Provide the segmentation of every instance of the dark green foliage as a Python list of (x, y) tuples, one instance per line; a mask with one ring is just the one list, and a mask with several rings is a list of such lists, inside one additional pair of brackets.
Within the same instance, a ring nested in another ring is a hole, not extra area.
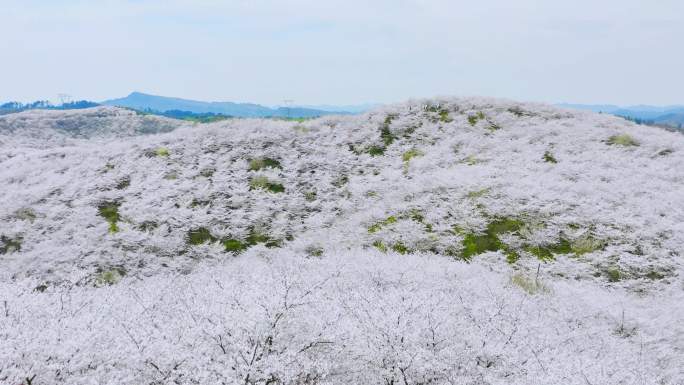
[(383, 142), (386, 147), (392, 144), (396, 138), (391, 132), (390, 127), (391, 123), (397, 116), (389, 114), (386, 118), (383, 124), (380, 129), (380, 135)]
[(571, 243), (567, 239), (561, 238), (559, 242), (555, 244), (539, 246), (539, 245), (532, 246), (532, 245), (525, 246), (524, 249), (543, 261), (553, 260), (555, 254), (568, 254), (572, 252)]
[(463, 247), (462, 258), (469, 261), (474, 256), (489, 251), (496, 251), (501, 250), (506, 253), (509, 262), (515, 262), (519, 257), (514, 251), (509, 249), (504, 243), (499, 240), (498, 235), (506, 233), (519, 231), (523, 224), (520, 220), (505, 218), (501, 218), (489, 224), (484, 234), (476, 234), (474, 233), (466, 234), (463, 241)]
[(391, 246), (392, 250), (400, 254), (405, 254), (409, 252), (409, 250), (402, 242), (398, 242), (396, 243), (395, 243)]
[(238, 253), (244, 250), (250, 246), (247, 245), (238, 239), (234, 239), (230, 238), (232, 239), (226, 239), (222, 241), (222, 243), (225, 249), (225, 251), (229, 252)]
[(555, 164), (556, 162), (557, 164), (557, 160), (550, 151), (546, 151), (543, 156), (543, 160), (546, 162)]
[(384, 253), (388, 251), (387, 246), (381, 241), (378, 240), (374, 241), (372, 245), (380, 251)]
[(483, 112), (480, 111), (476, 113), (476, 114), (468, 116), (468, 121), (471, 126), (475, 126), (478, 122), (478, 121), (487, 119)]
[(12, 238), (7, 236), (3, 235), (0, 238), (0, 254), (6, 254), (21, 251), (21, 249), (23, 238), (19, 236)]
[(107, 201), (99, 204), (98, 207), (98, 211), (99, 215), (105, 219), (109, 224), (109, 233), (115, 233), (119, 231), (117, 224), (120, 218), (118, 211), (121, 202), (113, 201)]
[(384, 155), (385, 149), (385, 147), (377, 146), (372, 146), (368, 148), (367, 153), (372, 156), (380, 156)]
[(611, 282), (617, 282), (621, 280), (622, 276), (620, 270), (613, 268), (614, 269), (609, 269), (605, 271), (605, 273), (610, 283)]
[(282, 169), (282, 167), (279, 161), (275, 159), (266, 157), (257, 158), (250, 160), (248, 169), (251, 171), (258, 171), (265, 168)]
[(217, 240), (211, 233), (207, 228), (202, 227), (200, 228), (192, 229), (188, 231), (187, 236), (187, 243), (191, 245), (198, 245), (203, 244), (209, 242), (216, 242)]

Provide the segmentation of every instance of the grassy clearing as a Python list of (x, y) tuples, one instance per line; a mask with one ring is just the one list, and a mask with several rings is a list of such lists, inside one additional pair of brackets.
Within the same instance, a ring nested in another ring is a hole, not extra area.
[(608, 138), (607, 143), (610, 145), (616, 145), (628, 147), (633, 146), (639, 146), (639, 142), (628, 134), (618, 134), (620, 135), (615, 135)]

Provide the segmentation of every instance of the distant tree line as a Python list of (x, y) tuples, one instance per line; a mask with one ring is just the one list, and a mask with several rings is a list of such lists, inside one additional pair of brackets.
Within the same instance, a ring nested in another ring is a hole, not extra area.
[(41, 100), (28, 103), (22, 103), (14, 101), (8, 102), (0, 105), (0, 115), (5, 114), (19, 112), (28, 110), (39, 109), (61, 110), (84, 109), (99, 106), (99, 104), (91, 101), (84, 100), (68, 102), (58, 105), (54, 105), (46, 100)]
[(641, 125), (655, 125), (655, 121), (650, 119), (646, 119), (635, 117), (629, 116), (617, 115), (627, 120), (635, 123)]

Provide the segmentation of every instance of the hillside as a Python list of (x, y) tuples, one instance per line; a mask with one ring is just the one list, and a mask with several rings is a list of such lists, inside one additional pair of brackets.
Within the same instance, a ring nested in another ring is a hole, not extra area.
[(0, 348), (0, 382), (18, 383), (34, 375), (37, 383), (229, 383), (346, 384), (350, 383), (587, 384), (678, 384), (684, 382), (683, 264), (684, 236), (684, 135), (634, 124), (613, 116), (494, 99), (472, 98), (412, 101), (353, 116), (329, 116), (301, 123), (260, 119), (231, 120), (195, 125), (112, 108), (72, 111), (32, 111), (0, 118), (0, 289), (6, 317), (0, 317)]
[(214, 113), (237, 117), (250, 117), (254, 118), (277, 117), (288, 117), (307, 118), (335, 114), (345, 114), (347, 112), (323, 110), (299, 107), (285, 108), (286, 107), (273, 108), (251, 103), (215, 102), (207, 102), (184, 99), (180, 98), (151, 95), (138, 92), (134, 92), (123, 98), (104, 101), (100, 104), (112, 106), (125, 107), (143, 111), (148, 110), (162, 112), (175, 110), (182, 111), (187, 111), (195, 113)]

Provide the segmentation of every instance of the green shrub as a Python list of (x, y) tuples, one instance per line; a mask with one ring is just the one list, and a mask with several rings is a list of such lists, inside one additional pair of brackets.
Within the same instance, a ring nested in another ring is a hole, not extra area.
[(553, 164), (557, 163), (557, 160), (550, 151), (546, 151), (543, 156), (543, 160), (548, 163), (553, 163)]
[(115, 233), (119, 231), (117, 223), (120, 219), (119, 215), (118, 210), (120, 206), (120, 202), (114, 201), (107, 201), (99, 204), (98, 209), (99, 215), (105, 219), (109, 224), (109, 233)]
[(98, 287), (107, 286), (113, 285), (119, 282), (126, 274), (126, 270), (120, 267), (100, 272), (95, 279), (94, 285)]
[(477, 113), (473, 115), (469, 115), (467, 119), (468, 119), (468, 121), (471, 126), (475, 126), (480, 120), (485, 120), (486, 118), (485, 114), (481, 111), (478, 111)]
[(385, 253), (388, 251), (387, 246), (381, 241), (377, 240), (375, 241), (374, 241), (372, 245), (377, 249), (382, 252)]
[(249, 183), (250, 189), (254, 190), (259, 189), (272, 192), (273, 193), (281, 193), (285, 191), (285, 189), (283, 185), (279, 183), (272, 182), (265, 176), (257, 176), (250, 179)]
[(633, 138), (627, 134), (618, 134), (620, 135), (616, 135), (609, 137), (607, 142), (609, 145), (632, 146), (639, 146), (639, 143)]
[(453, 121), (453, 120), (449, 115), (449, 111), (445, 109), (443, 109), (439, 111), (439, 119), (441, 122), (448, 123)]
[(170, 152), (168, 148), (162, 147), (160, 147), (156, 149), (154, 154), (159, 157), (166, 157), (170, 156)]
[(188, 231), (187, 236), (187, 243), (191, 245), (198, 245), (203, 244), (209, 242), (216, 242), (217, 240), (211, 233), (207, 228), (201, 227), (200, 228), (192, 229)]
[(607, 270), (606, 269), (605, 273), (610, 283), (611, 282), (617, 282), (621, 280), (622, 276), (622, 274), (619, 269), (615, 268), (612, 268)]
[(21, 251), (21, 249), (23, 238), (18, 236), (11, 238), (7, 236), (3, 235), (0, 238), (0, 254), (9, 254), (9, 253)]
[(391, 246), (392, 250), (400, 254), (406, 254), (410, 251), (409, 250), (402, 242), (396, 242)]
[(266, 168), (279, 169), (283, 169), (279, 161), (275, 159), (266, 157), (260, 157), (262, 158), (257, 158), (250, 160), (248, 169), (251, 171), (258, 171)]
[(380, 156), (384, 155), (385, 149), (385, 147), (375, 145), (368, 148), (367, 153), (372, 156)]
[(306, 191), (304, 194), (305, 200), (311, 202), (316, 200), (317, 198), (317, 192), (315, 191)]
[(380, 136), (382, 141), (386, 147), (392, 144), (396, 138), (391, 132), (390, 127), (391, 123), (397, 116), (389, 113), (385, 119), (384, 123), (380, 126)]

